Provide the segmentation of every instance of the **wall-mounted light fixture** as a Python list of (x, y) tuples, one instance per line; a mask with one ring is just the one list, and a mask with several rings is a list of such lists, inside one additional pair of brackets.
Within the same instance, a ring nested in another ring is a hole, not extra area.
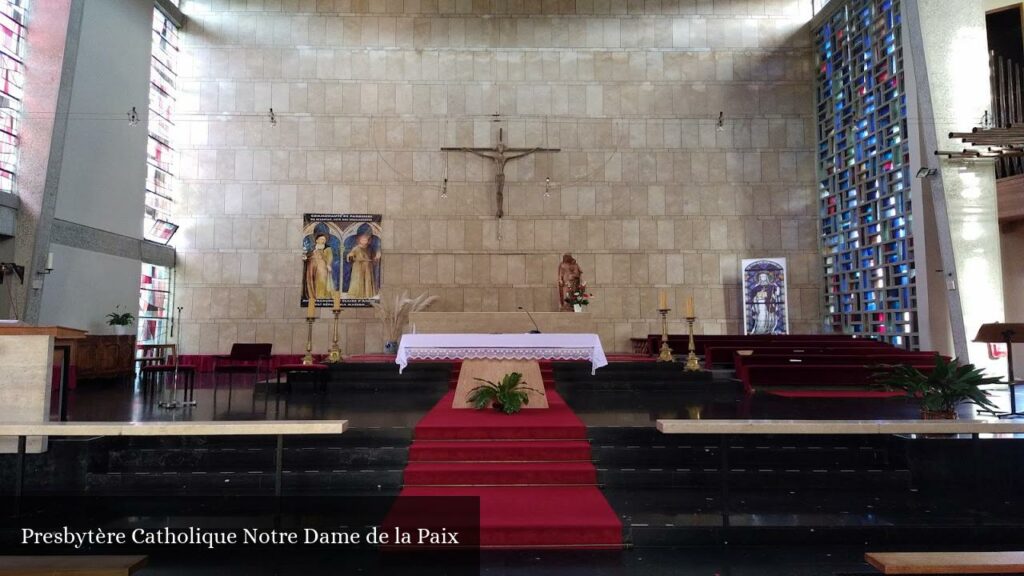
[(138, 125), (140, 121), (139, 116), (137, 112), (136, 107), (133, 106), (129, 112), (127, 113), (129, 125), (134, 127), (134, 126)]
[(724, 119), (724, 111), (720, 111), (716, 124), (716, 131), (720, 132), (725, 130)]
[(277, 126), (277, 118), (273, 108), (269, 108), (269, 113), (268, 115), (270, 124), (273, 126)]

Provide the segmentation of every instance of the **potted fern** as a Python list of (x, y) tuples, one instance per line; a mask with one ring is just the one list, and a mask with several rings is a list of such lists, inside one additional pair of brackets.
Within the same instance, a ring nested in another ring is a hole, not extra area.
[(976, 368), (973, 364), (960, 365), (956, 359), (947, 360), (936, 353), (934, 367), (929, 373), (925, 373), (911, 366), (903, 365), (883, 365), (886, 371), (876, 374), (876, 380), (879, 385), (888, 390), (904, 391), (908, 398), (920, 400), (922, 419), (953, 419), (957, 417), (956, 409), (959, 404), (964, 402), (990, 409), (997, 408), (988, 397), (988, 393), (979, 386), (1000, 383), (1000, 377), (986, 377), (981, 369)]
[(478, 410), (484, 409), (491, 405), (494, 409), (510, 415), (518, 412), (529, 403), (529, 392), (544, 393), (527, 386), (520, 372), (507, 373), (498, 383), (479, 378), (475, 378), (481, 385), (472, 389), (467, 397), (469, 403)]
[(114, 311), (106, 315), (108, 325), (112, 326), (116, 335), (126, 335), (130, 333), (132, 325), (135, 319), (134, 315), (128, 311), (121, 312), (122, 308), (121, 305), (117, 305)]

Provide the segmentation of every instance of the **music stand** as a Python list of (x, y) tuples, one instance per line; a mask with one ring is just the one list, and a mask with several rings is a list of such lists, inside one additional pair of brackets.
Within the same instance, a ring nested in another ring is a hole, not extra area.
[(999, 417), (1013, 417), (1024, 416), (1024, 412), (1017, 412), (1015, 398), (1015, 386), (1024, 383), (1015, 381), (1013, 363), (1013, 351), (1012, 347), (1014, 342), (1024, 341), (1024, 324), (1002, 323), (989, 323), (981, 326), (973, 342), (981, 343), (1001, 343), (1007, 345), (1008, 381), (1010, 400), (1010, 412), (1003, 414), (998, 414)]

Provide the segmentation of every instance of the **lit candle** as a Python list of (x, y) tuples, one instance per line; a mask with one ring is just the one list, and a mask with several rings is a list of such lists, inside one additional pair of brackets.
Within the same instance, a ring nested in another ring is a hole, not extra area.
[(659, 290), (659, 310), (663, 310), (668, 309), (668, 297), (666, 291), (662, 289), (663, 290)]
[(694, 317), (694, 310), (693, 297), (688, 295), (686, 302), (686, 317)]
[(308, 298), (307, 314), (307, 318), (314, 318), (316, 315), (316, 299), (313, 295)]
[(333, 310), (340, 310), (341, 306), (340, 297), (340, 291), (333, 291)]

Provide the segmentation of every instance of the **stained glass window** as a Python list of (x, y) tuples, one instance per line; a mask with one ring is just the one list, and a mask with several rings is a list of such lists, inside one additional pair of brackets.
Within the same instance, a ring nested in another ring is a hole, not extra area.
[(159, 10), (154, 9), (152, 37), (152, 51), (149, 114), (149, 137), (147, 151), (146, 210), (144, 228), (148, 239), (159, 240), (148, 236), (156, 220), (170, 221), (175, 195), (175, 164), (176, 154), (172, 144), (174, 132), (173, 114), (176, 93), (178, 44), (178, 32), (173, 22)]
[(817, 116), (820, 219), (824, 258), (826, 324), (836, 331), (875, 337), (901, 347), (914, 349), (919, 346), (909, 154), (900, 0), (847, 0), (838, 4), (815, 30), (817, 61)]
[(138, 343), (143, 344), (163, 343), (167, 341), (172, 302), (171, 285), (172, 270), (166, 267), (143, 263), (141, 270), (141, 280), (140, 303), (138, 318)]
[(0, 0), (0, 75), (0, 144), (0, 191), (14, 193), (16, 182), (17, 148), (19, 139), (20, 115), (22, 108), (24, 77), (25, 72), (23, 58), (26, 32), (25, 25), (25, 14), (26, 0)]

